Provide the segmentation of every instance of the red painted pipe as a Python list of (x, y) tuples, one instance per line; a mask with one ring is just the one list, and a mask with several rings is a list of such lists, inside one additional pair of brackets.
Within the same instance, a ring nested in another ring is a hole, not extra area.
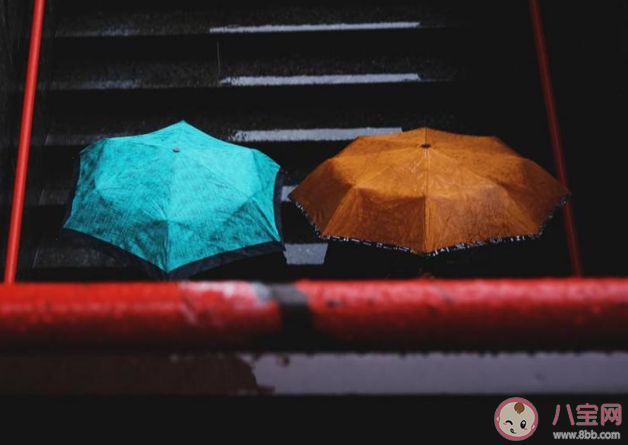
[(12, 348), (28, 345), (51, 347), (62, 345), (114, 345), (122, 347), (183, 345), (232, 346), (247, 344), (281, 329), (281, 319), (278, 305), (271, 301), (264, 301), (258, 297), (255, 287), (247, 283), (224, 282), (219, 284), (210, 283), (108, 284), (19, 284), (0, 287), (0, 346)]
[(628, 279), (588, 279), (575, 278), (571, 279), (465, 280), (439, 280), (419, 282), (327, 283), (300, 282), (297, 287), (308, 296), (315, 329), (339, 340), (363, 344), (417, 348), (473, 348), (510, 348), (514, 346), (532, 349), (558, 347), (563, 348), (572, 344), (583, 344), (596, 348), (605, 348), (611, 346), (628, 347)]
[[(542, 90), (546, 108), (553, 155), (557, 173), (558, 179), (565, 187), (569, 188), (563, 148), (561, 137), (548, 57), (541, 14), (538, 0), (529, 0), (529, 5), (532, 23), (533, 33), (539, 69)], [(565, 230), (566, 234), (573, 276), (583, 276), (582, 263), (571, 201), (568, 201), (562, 210)]]
[[(628, 344), (628, 279), (572, 279), (497, 280), (426, 280), (404, 281), (320, 282), (302, 281), (287, 287), (252, 285), (246, 282), (129, 284), (21, 284), (0, 287), (0, 347), (5, 348), (82, 346), (133, 347), (166, 346), (228, 348), (256, 347), (271, 335), (281, 333), (288, 316), (293, 327), (301, 321), (316, 335), (333, 340), (337, 346), (394, 349), (473, 349), (477, 348), (536, 349), (570, 348), (574, 346), (598, 349), (625, 348)], [(284, 336), (291, 335), (290, 330), (283, 330)]]
[(45, 0), (35, 0), (32, 25), (26, 78), (19, 141), (10, 223), (5, 268), (4, 283), (9, 284), (14, 283), (16, 277), (25, 194), (32, 128), (34, 105), (36, 91), (39, 61), (45, 5)]

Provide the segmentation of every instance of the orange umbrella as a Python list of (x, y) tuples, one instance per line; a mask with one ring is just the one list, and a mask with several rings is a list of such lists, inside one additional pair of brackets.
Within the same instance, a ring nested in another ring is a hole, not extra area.
[(570, 192), (536, 163), (519, 155), (498, 138), (462, 135), (425, 128), (394, 134), (360, 137), (334, 157), (322, 162), (289, 196), (307, 216), (321, 238), (331, 240), (352, 241), (428, 255), (501, 241), (516, 241), (540, 236), (547, 221), (556, 209), (563, 205)]

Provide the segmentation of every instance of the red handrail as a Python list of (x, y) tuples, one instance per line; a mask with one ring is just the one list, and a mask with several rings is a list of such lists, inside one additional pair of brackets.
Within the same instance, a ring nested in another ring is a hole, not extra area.
[(338, 345), (414, 349), (456, 348), (465, 350), (495, 348), (521, 349), (624, 348), (628, 343), (628, 279), (561, 278), (563, 279), (366, 281), (352, 282), (301, 281), (287, 285), (268, 285), (239, 282), (119, 283), (99, 284), (30, 284), (0, 285), (0, 348), (121, 347), (189, 347), (244, 348), (260, 346), (261, 340), (280, 337), (287, 341), (294, 340), (294, 327)]
[(17, 269), (25, 194), (32, 129), (33, 115), (37, 84), (37, 80), (45, 5), (45, 0), (35, 0), (32, 25), (26, 78), (18, 150), (9, 231), (4, 280), (5, 284), (13, 284), (15, 280)]
[[(540, 8), (538, 0), (529, 0), (529, 5), (532, 23), (534, 40), (539, 68), (540, 79), (546, 108), (553, 155), (559, 181), (568, 188), (568, 181), (563, 148), (560, 132), (548, 56), (547, 51)], [(568, 201), (562, 211), (570, 258), (572, 272), (574, 276), (582, 276), (583, 270), (572, 205), (571, 201)]]

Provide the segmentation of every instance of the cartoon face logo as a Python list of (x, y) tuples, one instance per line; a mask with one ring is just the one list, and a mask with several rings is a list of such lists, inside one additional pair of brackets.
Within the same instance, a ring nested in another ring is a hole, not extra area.
[(499, 433), (504, 437), (510, 440), (522, 440), (527, 438), (533, 434), (536, 429), (538, 422), (538, 415), (534, 406), (527, 400), (520, 398), (510, 398), (501, 403), (495, 414), (495, 425)]

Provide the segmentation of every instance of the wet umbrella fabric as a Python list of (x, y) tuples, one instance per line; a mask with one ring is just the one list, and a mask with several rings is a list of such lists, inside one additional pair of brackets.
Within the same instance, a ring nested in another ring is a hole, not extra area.
[(181, 279), (202, 271), (238, 259), (283, 250), (279, 216), (282, 176), (279, 165), (259, 151), (218, 140), (183, 121), (155, 132), (137, 136), (106, 138), (95, 142), (81, 151), (75, 191), (63, 226), (66, 232), (83, 235), (103, 247), (116, 252), (124, 252), (153, 277), (163, 279)]
[(523, 240), (540, 236), (547, 221), (556, 209), (563, 205), (569, 194), (567, 189), (536, 163), (521, 156), (496, 137), (468, 136), (425, 128), (394, 134), (359, 137), (339, 154), (319, 165), (289, 196), (307, 216), (321, 238), (329, 240), (348, 241), (428, 255), (492, 243)]

